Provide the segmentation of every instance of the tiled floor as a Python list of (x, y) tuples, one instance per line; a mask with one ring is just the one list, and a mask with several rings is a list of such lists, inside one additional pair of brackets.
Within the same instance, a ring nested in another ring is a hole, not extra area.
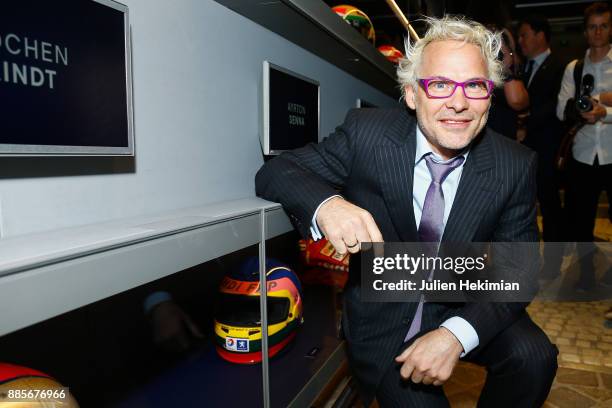
[[(599, 302), (535, 302), (527, 308), (531, 316), (545, 331), (553, 343), (557, 344), (560, 351), (558, 359), (559, 368), (550, 394), (544, 407), (549, 408), (595, 408), (612, 407), (612, 325), (606, 324), (603, 314), (612, 304), (609, 300)], [(484, 369), (475, 365), (462, 362), (456, 369), (451, 379), (444, 387), (453, 408), (470, 408), (475, 406), (486, 375)]]
[[(612, 323), (605, 321), (604, 314), (612, 305), (612, 301), (608, 295), (605, 300), (588, 302), (565, 302), (535, 301), (529, 306), (528, 311), (533, 320), (545, 331), (553, 343), (557, 344), (560, 351), (558, 359), (559, 369), (544, 408), (612, 408)], [(456, 369), (452, 377), (444, 387), (453, 408), (471, 408), (476, 406), (477, 399), (484, 382), (486, 374), (484, 369), (475, 365), (461, 362)], [(596, 238), (600, 241), (612, 241), (612, 225), (607, 218), (598, 218), (596, 226)], [(564, 264), (567, 267), (559, 281), (572, 281), (571, 258), (566, 257)], [(610, 265), (612, 259), (611, 251), (604, 251)]]
[[(612, 408), (612, 374), (603, 373), (590, 370), (582, 370), (565, 367), (561, 361), (553, 387), (545, 404), (544, 408)], [(480, 367), (467, 363), (461, 363), (456, 369), (451, 379), (444, 387), (452, 408), (472, 408), (476, 406), (477, 399), (485, 379), (485, 371)]]
[(556, 344), (560, 351), (559, 358), (560, 365), (573, 368), (590, 370), (612, 374), (612, 328), (607, 327), (604, 317), (604, 312), (611, 306), (610, 302), (601, 301), (599, 302), (534, 302), (528, 309), (532, 318), (547, 334), (552, 342)]

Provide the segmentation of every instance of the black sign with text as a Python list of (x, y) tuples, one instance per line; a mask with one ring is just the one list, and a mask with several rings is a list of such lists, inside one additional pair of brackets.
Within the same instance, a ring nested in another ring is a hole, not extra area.
[(271, 66), (269, 73), (269, 142), (271, 151), (279, 151), (295, 149), (311, 142), (318, 143), (319, 123), (319, 85), (309, 81), (290, 74)]
[(129, 154), (133, 152), (130, 132), (129, 79), (126, 24), (126, 7), (110, 1), (76, 0), (57, 0), (51, 1), (22, 0), (3, 3), (0, 21), (0, 153), (74, 153)]

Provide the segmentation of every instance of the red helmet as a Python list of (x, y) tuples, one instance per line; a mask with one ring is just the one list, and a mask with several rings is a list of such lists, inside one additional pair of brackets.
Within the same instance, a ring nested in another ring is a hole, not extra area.
[[(59, 408), (78, 408), (79, 406), (77, 402), (65, 387), (43, 372), (33, 369), (7, 363), (0, 363), (0, 400), (0, 406), (5, 406), (1, 401), (15, 401), (15, 406), (39, 407), (41, 408), (51, 406)], [(24, 405), (16, 401), (22, 400)], [(14, 406), (9, 402), (9, 406)]]
[(391, 45), (382, 45), (378, 47), (379, 52), (380, 52), (390, 61), (395, 64), (397, 64), (402, 57), (404, 56), (400, 50)]

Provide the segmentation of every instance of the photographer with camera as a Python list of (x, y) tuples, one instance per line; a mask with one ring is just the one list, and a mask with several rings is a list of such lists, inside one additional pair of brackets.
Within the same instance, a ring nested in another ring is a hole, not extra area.
[[(609, 6), (605, 3), (597, 2), (586, 8), (584, 15), (585, 34), (589, 47), (583, 60), (574, 60), (566, 67), (558, 99), (557, 116), (571, 125), (570, 132), (575, 131), (575, 136), (570, 135), (565, 137), (572, 151), (567, 160), (566, 208), (572, 241), (581, 242), (592, 242), (599, 197), (601, 192), (607, 189), (612, 178), (612, 108), (603, 104), (610, 103), (609, 94), (612, 90), (612, 53), (610, 45), (611, 13)], [(593, 262), (593, 248), (588, 248), (581, 244), (578, 248), (581, 272), (580, 277), (575, 287), (578, 291), (588, 291), (595, 288), (595, 274)], [(612, 272), (608, 271), (604, 279), (605, 283), (612, 283)]]

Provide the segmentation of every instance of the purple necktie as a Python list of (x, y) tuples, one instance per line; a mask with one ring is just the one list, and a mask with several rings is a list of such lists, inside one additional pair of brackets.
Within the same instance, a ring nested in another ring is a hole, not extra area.
[[(453, 170), (461, 165), (464, 160), (464, 156), (459, 156), (445, 163), (437, 163), (433, 161), (431, 154), (427, 154), (425, 158), (432, 180), (427, 191), (422, 211), (418, 232), (420, 241), (425, 242), (433, 243), (432, 247), (426, 246), (427, 256), (435, 256), (437, 252), (444, 228), (444, 195), (442, 189), (442, 184), (446, 178)], [(404, 341), (406, 342), (416, 335), (420, 331), (422, 319), (424, 300), (424, 295), (421, 295), (416, 312)], [(430, 282), (433, 277), (433, 270), (429, 274), (428, 279)]]

